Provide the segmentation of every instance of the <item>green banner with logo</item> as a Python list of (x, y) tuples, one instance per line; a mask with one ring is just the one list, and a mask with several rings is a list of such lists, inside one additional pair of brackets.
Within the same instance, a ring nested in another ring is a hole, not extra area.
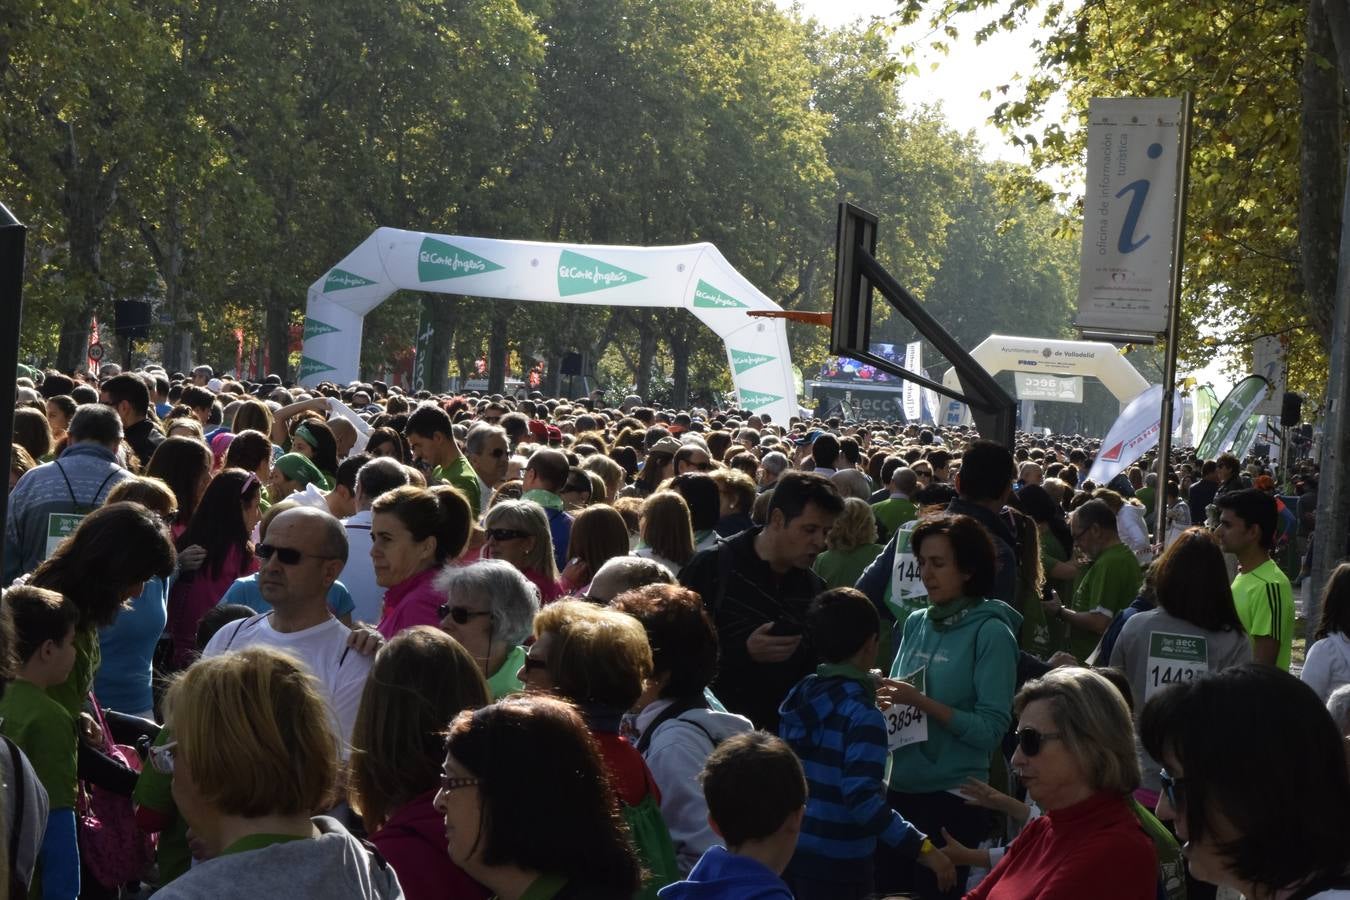
[(1202, 460), (1215, 459), (1222, 452), (1233, 445), (1240, 431), (1255, 407), (1264, 397), (1269, 383), (1262, 377), (1253, 375), (1246, 378), (1233, 388), (1216, 411), (1196, 450), (1197, 456)]

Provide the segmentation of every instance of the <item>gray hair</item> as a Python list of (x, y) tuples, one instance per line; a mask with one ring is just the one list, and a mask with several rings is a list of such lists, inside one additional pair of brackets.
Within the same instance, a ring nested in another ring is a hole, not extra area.
[(79, 406), (69, 424), (69, 434), (71, 443), (92, 442), (111, 447), (118, 445), (123, 439), (122, 423), (116, 411), (110, 407), (100, 404), (85, 404)]
[(435, 586), (450, 602), (470, 596), (487, 599), (491, 615), (492, 640), (516, 647), (532, 633), (534, 618), (540, 607), (539, 590), (518, 569), (505, 561), (487, 559), (465, 566), (447, 565), (436, 577)]
[(843, 469), (831, 475), (831, 480), (841, 497), (847, 498), (854, 497), (865, 501), (869, 499), (871, 492), (871, 487), (866, 475), (856, 469)]
[(356, 495), (367, 504), (371, 503), (381, 495), (409, 483), (409, 476), (405, 466), (392, 457), (381, 457), (372, 460), (361, 466), (356, 475), (355, 488)]
[(765, 454), (761, 460), (761, 466), (772, 475), (776, 476), (780, 475), (788, 468), (790, 463), (788, 457), (780, 451), (772, 451)]
[(1343, 685), (1332, 692), (1327, 701), (1326, 706), (1338, 729), (1343, 736), (1350, 736), (1350, 684)]
[(488, 437), (495, 435), (500, 437), (509, 444), (509, 438), (504, 428), (486, 423), (476, 423), (468, 430), (465, 441), (465, 451), (471, 455), (479, 455), (483, 450)]

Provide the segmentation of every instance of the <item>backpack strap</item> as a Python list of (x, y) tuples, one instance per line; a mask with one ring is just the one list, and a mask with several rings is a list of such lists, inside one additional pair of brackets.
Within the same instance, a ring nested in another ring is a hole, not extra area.
[(251, 623), (255, 623), (268, 613), (264, 613), (240, 620), (227, 641), (223, 651), (229, 651), (234, 641), (238, 636), (243, 627)]
[[(707, 703), (703, 696), (674, 701), (654, 719), (641, 735), (636, 746), (638, 752), (645, 755), (658, 729), (667, 722), (680, 717), (686, 712), (697, 709), (708, 709)], [(696, 723), (688, 722), (698, 727), (707, 734), (707, 731)]]
[(726, 594), (728, 581), (731, 573), (732, 565), (731, 553), (729, 547), (729, 542), (720, 540), (717, 544), (717, 584), (713, 602), (709, 612), (715, 623), (719, 611)]
[(98, 499), (103, 493), (109, 482), (113, 477), (117, 475), (119, 471), (119, 467), (115, 467), (104, 479), (96, 490), (91, 500), (91, 505), (97, 505)]
[(20, 839), (25, 812), (25, 775), (22, 755), (17, 745), (7, 736), (0, 735), (8, 749), (13, 774), (14, 815), (8, 848), (9, 872), (16, 873)]

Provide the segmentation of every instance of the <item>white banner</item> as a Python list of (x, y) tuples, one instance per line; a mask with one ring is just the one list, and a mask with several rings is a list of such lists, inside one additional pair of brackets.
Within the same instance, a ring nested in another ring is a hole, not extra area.
[(940, 396), (935, 390), (924, 388), (922, 392), (923, 404), (923, 413), (922, 420), (924, 424), (937, 424), (938, 417), (940, 413), (942, 400)]
[(1089, 108), (1086, 188), (1077, 327), (1154, 334), (1166, 332), (1172, 279), (1171, 269), (1180, 155), (1182, 99), (1093, 99)]
[(1262, 401), (1255, 407), (1254, 414), (1276, 417), (1281, 416), (1283, 395), (1286, 389), (1287, 364), (1284, 344), (1280, 336), (1267, 336), (1254, 340), (1253, 345), (1253, 372), (1264, 377), (1270, 385)]
[(1072, 403), (1083, 403), (1083, 382), (1081, 377), (1074, 376), (1063, 378), (1052, 375), (1037, 375), (1018, 372), (1014, 374), (1016, 396), (1018, 400), (1045, 400)]
[[(1160, 436), (1161, 406), (1163, 390), (1161, 385), (1154, 384), (1129, 403), (1108, 432), (1094, 461), (1088, 477), (1101, 487), (1150, 450), (1157, 446)], [(1179, 394), (1174, 392), (1172, 425), (1174, 432), (1180, 426), (1182, 406)]]
[[(903, 386), (902, 407), (905, 418), (910, 422), (917, 422), (922, 418), (921, 401), (921, 390), (919, 384), (906, 380)], [(922, 342), (916, 341), (906, 344), (903, 366), (908, 371), (917, 374), (923, 374), (922, 361)]]

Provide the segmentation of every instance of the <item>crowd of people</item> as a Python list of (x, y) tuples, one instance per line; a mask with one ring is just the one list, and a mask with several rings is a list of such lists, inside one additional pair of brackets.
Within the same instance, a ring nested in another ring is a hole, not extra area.
[(294, 897), (510, 900), (914, 897), (1048, 900), (1243, 897), (1259, 900), (1350, 897), (1350, 562), (1330, 578), (1303, 667), (1296, 662), (1294, 581), (1313, 526), (1302, 499), (1317, 489), (1310, 462), (1283, 495), (1259, 464), (1176, 451), (1163, 467), (1149, 455), (1103, 486), (1087, 478), (1098, 445), (1081, 437), (1020, 434), (1010, 449), (958, 427), (801, 420), (779, 423), (748, 410), (662, 410), (635, 398), (411, 394), (378, 382), (299, 387), (151, 367), (101, 376), (32, 372), (18, 379), (0, 620), (2, 876), (14, 897)]

